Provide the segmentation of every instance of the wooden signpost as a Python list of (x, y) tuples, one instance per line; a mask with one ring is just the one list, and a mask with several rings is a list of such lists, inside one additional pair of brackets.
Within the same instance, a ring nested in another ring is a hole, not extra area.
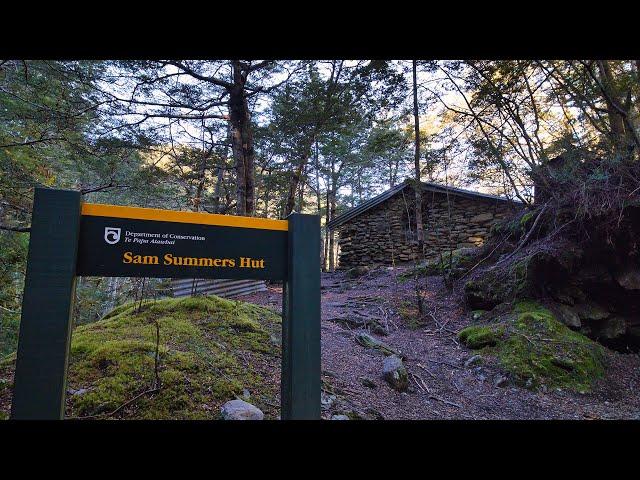
[(282, 280), (284, 284), (283, 297), (281, 403), (281, 419), (320, 419), (320, 223), (317, 215), (292, 214), (285, 220), (279, 220), (81, 203), (80, 192), (37, 188), (35, 192), (13, 393), (12, 419), (62, 419), (64, 415), (67, 367), (72, 327), (72, 309), (76, 276), (107, 276), (193, 278), (265, 279)]

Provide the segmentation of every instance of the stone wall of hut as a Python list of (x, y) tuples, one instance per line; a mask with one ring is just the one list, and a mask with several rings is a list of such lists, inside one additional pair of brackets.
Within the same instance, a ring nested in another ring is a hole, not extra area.
[[(415, 226), (414, 193), (409, 187), (403, 191), (345, 223), (339, 227), (339, 269), (347, 269), (355, 266), (392, 265), (413, 261), (418, 253)], [(425, 239), (425, 257), (429, 259), (436, 258), (445, 253), (459, 248), (479, 246), (483, 244), (492, 225), (496, 222), (512, 214), (517, 207), (507, 202), (479, 197), (464, 197), (457, 195), (441, 193), (426, 191), (423, 195), (423, 220)]]

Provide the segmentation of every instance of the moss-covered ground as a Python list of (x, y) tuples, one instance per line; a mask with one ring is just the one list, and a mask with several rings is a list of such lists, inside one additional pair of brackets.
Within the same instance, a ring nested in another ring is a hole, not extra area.
[[(88, 417), (140, 419), (219, 419), (220, 406), (229, 399), (243, 398), (263, 410), (266, 419), (279, 416), (279, 378), (281, 343), (281, 317), (270, 310), (251, 304), (209, 296), (178, 299), (168, 299), (144, 304), (140, 310), (133, 304), (120, 305), (98, 322), (78, 327), (72, 332), (66, 418)], [(0, 378), (11, 378), (7, 373), (16, 361), (13, 353), (0, 362)], [(156, 390), (156, 332), (159, 331), (158, 370), (160, 388)], [(0, 389), (11, 389), (6, 380)]]
[(494, 322), (487, 324), (470, 326), (460, 331), (458, 337), (469, 348), (482, 350), (483, 354), (495, 356), (503, 368), (508, 371), (517, 382), (531, 388), (536, 388), (542, 385), (554, 388), (566, 388), (578, 391), (588, 391), (595, 380), (604, 375), (604, 352), (603, 347), (579, 333), (571, 330), (555, 318), (552, 312), (539, 303), (531, 300), (525, 300), (515, 304), (512, 313), (496, 318)]

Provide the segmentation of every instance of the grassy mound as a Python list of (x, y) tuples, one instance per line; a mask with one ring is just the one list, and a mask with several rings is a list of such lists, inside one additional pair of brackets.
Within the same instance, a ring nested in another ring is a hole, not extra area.
[(579, 333), (571, 330), (556, 319), (552, 313), (537, 302), (526, 300), (516, 304), (512, 313), (499, 318), (495, 322), (485, 325), (473, 325), (460, 331), (458, 337), (469, 348), (478, 349), (497, 358), (502, 367), (509, 371), (517, 382), (529, 387), (534, 388), (544, 385), (581, 391), (589, 390), (594, 380), (604, 375), (604, 351), (603, 347)]
[[(78, 327), (73, 331), (68, 379), (67, 417), (84, 417), (142, 419), (217, 419), (223, 403), (237, 397), (245, 399), (264, 411), (266, 418), (276, 418), (279, 413), (279, 380), (281, 344), (281, 317), (269, 310), (255, 305), (210, 296), (179, 299), (168, 299), (146, 304), (139, 312), (134, 304), (120, 305), (98, 322)], [(4, 359), (0, 365), (0, 377), (7, 379), (6, 370), (13, 369), (15, 354)], [(156, 390), (156, 351), (157, 331), (159, 331), (158, 372), (160, 387)]]

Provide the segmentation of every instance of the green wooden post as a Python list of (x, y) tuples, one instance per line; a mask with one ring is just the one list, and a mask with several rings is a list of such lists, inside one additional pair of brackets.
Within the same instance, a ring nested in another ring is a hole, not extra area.
[(281, 418), (287, 420), (310, 419), (320, 419), (321, 407), (320, 314), (320, 221), (318, 215), (293, 214), (289, 215), (288, 276), (284, 289), (283, 308), (282, 371), (281, 382)]
[(12, 419), (62, 419), (64, 415), (66, 376), (71, 329), (80, 218), (80, 192), (36, 188), (34, 198), (30, 237), (14, 383), (12, 414)]

